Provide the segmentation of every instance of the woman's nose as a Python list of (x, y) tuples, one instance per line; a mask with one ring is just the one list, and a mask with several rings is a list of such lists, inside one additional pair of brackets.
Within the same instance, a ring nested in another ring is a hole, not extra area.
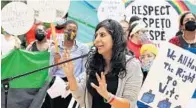
[(98, 36), (97, 35), (94, 41), (94, 44), (98, 43), (100, 41), (100, 37)]

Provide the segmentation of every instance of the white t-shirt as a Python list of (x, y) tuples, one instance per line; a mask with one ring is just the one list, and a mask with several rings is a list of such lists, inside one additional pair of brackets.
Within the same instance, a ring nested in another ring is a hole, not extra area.
[(4, 55), (6, 54), (15, 48), (18, 48), (21, 43), (19, 39), (17, 37), (11, 36), (7, 39), (5, 39), (5, 35), (1, 34), (1, 54)]

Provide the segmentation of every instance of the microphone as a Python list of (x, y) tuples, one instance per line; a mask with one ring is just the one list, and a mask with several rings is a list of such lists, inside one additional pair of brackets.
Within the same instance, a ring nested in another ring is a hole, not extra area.
[(94, 46), (92, 46), (88, 54), (87, 61), (88, 62), (93, 58), (95, 53), (97, 52), (97, 48)]
[[(38, 72), (42, 70), (44, 70), (55, 66), (60, 65), (64, 63), (70, 62), (71, 61), (76, 60), (80, 58), (83, 58), (89, 56), (87, 57), (92, 57), (96, 52), (96, 47), (92, 46), (94, 47), (91, 47), (90, 51), (86, 54), (82, 55), (81, 56), (66, 60), (62, 62), (47, 66), (39, 69), (33, 70), (33, 71), (22, 74), (15, 76), (7, 78), (1, 80), (1, 82), (3, 85), (3, 87), (5, 91), (5, 108), (7, 108), (7, 99), (9, 87), (9, 82), (15, 79), (25, 76)], [(52, 78), (52, 83), (48, 84), (51, 85), (55, 79), (55, 77)]]
[(97, 49), (95, 46), (92, 46), (88, 54), (90, 55), (93, 54), (94, 55), (96, 53)]

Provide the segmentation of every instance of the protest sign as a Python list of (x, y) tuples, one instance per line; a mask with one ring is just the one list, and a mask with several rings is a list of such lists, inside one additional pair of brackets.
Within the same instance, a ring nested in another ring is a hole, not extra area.
[(161, 108), (186, 108), (186, 107), (190, 100), (195, 90), (196, 86), (196, 82), (195, 78), (196, 74), (196, 56), (192, 53), (181, 48), (166, 42), (166, 43), (161, 44), (161, 47), (157, 56), (151, 68), (142, 88), (139, 97), (139, 101), (154, 108), (156, 107)]
[(100, 22), (106, 19), (113, 19), (117, 21), (123, 20), (125, 13), (125, 8), (124, 4), (122, 0), (103, 0), (100, 5), (98, 9), (97, 16), (98, 14), (98, 18)]
[(14, 35), (20, 35), (24, 34), (29, 31), (33, 24), (34, 20), (34, 14), (33, 9), (28, 7), (25, 3), (21, 2), (13, 2), (9, 3), (2, 9), (1, 14), (1, 19), (2, 17), (1, 21), (2, 27), (7, 33)]
[(50, 22), (55, 22), (59, 20), (64, 16), (65, 16), (69, 8), (70, 4), (70, 0), (27, 0), (27, 5), (32, 8), (34, 9), (35, 13), (35, 18), (40, 21), (45, 22), (52, 23)]
[[(147, 0), (149, 1), (143, 0), (136, 0), (132, 2), (126, 7), (126, 15), (128, 19), (133, 16), (135, 15), (140, 17), (141, 19), (145, 24), (146, 28), (148, 28), (148, 33), (149, 39), (153, 41), (158, 47), (160, 43), (160, 42), (167, 41), (173, 37), (179, 29), (179, 22), (178, 24), (179, 14), (183, 11), (187, 11), (189, 10), (185, 4), (183, 2), (177, 1), (174, 4), (173, 1), (161, 0)], [(180, 5), (175, 5), (178, 4)]]

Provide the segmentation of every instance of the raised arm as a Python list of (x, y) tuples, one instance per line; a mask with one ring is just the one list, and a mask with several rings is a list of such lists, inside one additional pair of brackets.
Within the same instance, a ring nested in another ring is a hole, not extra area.
[[(69, 63), (65, 63), (63, 66), (64, 71), (69, 83), (69, 88), (73, 96), (80, 105), (83, 106), (84, 104), (84, 98), (86, 85), (85, 81), (86, 83), (86, 75), (84, 71), (82, 74), (78, 77), (80, 77), (78, 81), (77, 81), (75, 76), (74, 75), (74, 67), (73, 62), (67, 62)], [(70, 53), (67, 49), (67, 51), (65, 51), (64, 60), (70, 59)]]

